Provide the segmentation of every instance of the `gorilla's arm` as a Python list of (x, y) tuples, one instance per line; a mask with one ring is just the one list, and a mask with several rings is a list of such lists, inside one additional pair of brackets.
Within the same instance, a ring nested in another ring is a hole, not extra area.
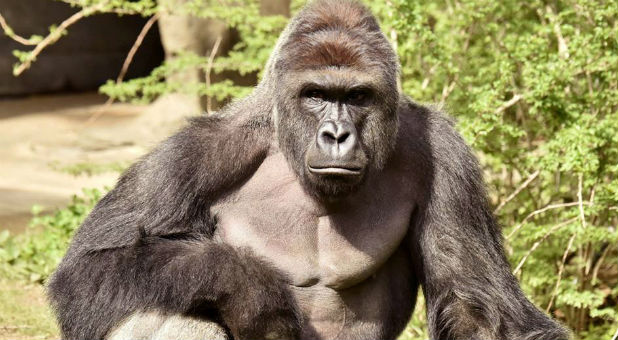
[[(296, 331), (295, 306), (283, 278), (278, 272), (250, 254), (210, 241), (214, 226), (208, 210), (211, 204), (252, 174), (266, 155), (271, 136), (268, 118), (261, 116), (246, 118), (229, 115), (196, 119), (186, 128), (171, 138), (128, 170), (121, 178), (116, 187), (101, 200), (78, 231), (68, 252), (49, 283), (49, 296), (57, 314), (64, 339), (101, 339), (124, 319), (135, 312), (152, 310), (165, 314), (188, 314), (203, 316), (221, 317), (236, 338), (250, 337), (258, 338), (271, 331), (291, 339)], [(258, 313), (263, 323), (255, 323)], [(244, 300), (253, 301), (249, 306)]]
[(417, 121), (417, 134), (425, 134), (415, 146), (412, 156), (419, 159), (424, 169), (420, 185), (426, 194), (414, 218), (411, 235), (413, 257), (417, 259), (416, 269), (421, 281), (427, 304), (428, 322), (432, 339), (565, 339), (569, 337), (562, 328), (541, 312), (526, 299), (510, 269), (503, 250), (501, 232), (488, 205), (481, 172), (476, 159), (462, 139), (454, 130), (451, 122), (440, 114), (411, 104), (412, 117)]
[(271, 136), (268, 118), (260, 116), (250, 117), (217, 115), (219, 116), (194, 118), (188, 126), (164, 142), (125, 172), (119, 180), (115, 188), (102, 199), (77, 232), (71, 247), (72, 251), (82, 252), (122, 247), (133, 244), (140, 236), (141, 229), (149, 236), (165, 236), (197, 233), (211, 237), (214, 225), (209, 210), (211, 204), (250, 176), (266, 156)]

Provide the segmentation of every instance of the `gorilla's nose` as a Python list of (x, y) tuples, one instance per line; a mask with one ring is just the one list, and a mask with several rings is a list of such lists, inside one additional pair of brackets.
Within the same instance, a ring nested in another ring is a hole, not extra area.
[(317, 144), (322, 151), (334, 158), (344, 158), (352, 153), (356, 144), (357, 137), (356, 136), (356, 132), (353, 125), (347, 122), (339, 122), (330, 120), (322, 123), (318, 131)]

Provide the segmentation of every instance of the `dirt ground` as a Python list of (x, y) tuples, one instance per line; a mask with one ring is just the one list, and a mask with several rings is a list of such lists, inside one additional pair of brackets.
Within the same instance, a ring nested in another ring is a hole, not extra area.
[[(114, 185), (119, 173), (112, 171), (76, 176), (63, 169), (87, 164), (104, 168), (117, 164), (129, 164), (150, 149), (155, 143), (164, 138), (184, 122), (183, 115), (195, 108), (183, 106), (174, 98), (166, 98), (150, 106), (123, 104), (104, 105), (106, 98), (95, 93), (49, 95), (10, 99), (0, 99), (0, 230), (6, 229), (17, 232), (23, 231), (31, 217), (31, 208), (34, 204), (43, 206), (46, 211), (65, 206), (73, 195), (81, 193), (81, 188), (101, 188)], [(95, 121), (89, 119), (94, 115), (99, 115)]]
[(103, 163), (134, 159), (144, 152), (143, 147), (121, 141), (112, 131), (114, 126), (126, 123), (138, 114), (144, 108), (127, 105), (113, 105), (98, 119), (91, 123), (86, 123), (90, 116), (101, 108), (106, 99), (96, 94), (70, 95), (41, 96), (16, 99), (5, 99), (0, 101), (0, 201), (0, 228), (15, 231), (23, 230), (31, 216), (30, 209), (35, 204), (43, 205), (47, 210), (66, 205), (72, 195), (80, 192), (81, 188), (88, 187), (100, 188), (115, 183), (117, 174), (112, 172), (88, 176), (75, 176), (57, 169), (80, 163)]

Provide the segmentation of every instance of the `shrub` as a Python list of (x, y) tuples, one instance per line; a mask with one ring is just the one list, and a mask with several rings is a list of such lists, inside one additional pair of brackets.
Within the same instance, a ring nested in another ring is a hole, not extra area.
[(0, 271), (8, 277), (43, 283), (55, 269), (67, 249), (70, 240), (73, 234), (101, 197), (101, 191), (94, 189), (83, 189), (83, 196), (73, 196), (71, 203), (65, 208), (57, 210), (52, 215), (36, 216), (40, 211), (40, 207), (33, 207), (33, 212), (35, 216), (30, 223), (30, 227), (24, 234), (12, 235), (6, 230), (0, 232)]

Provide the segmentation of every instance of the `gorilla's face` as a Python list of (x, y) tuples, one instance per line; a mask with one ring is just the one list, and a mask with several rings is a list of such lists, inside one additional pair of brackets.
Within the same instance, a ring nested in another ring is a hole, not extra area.
[(366, 173), (369, 160), (363, 146), (360, 133), (366, 116), (377, 110), (373, 102), (375, 94), (370, 84), (357, 81), (351, 77), (343, 75), (341, 71), (331, 69), (331, 72), (325, 72), (319, 78), (307, 79), (298, 92), (298, 114), (309, 116), (313, 121), (311, 128), (314, 132), (310, 140), (303, 160), (304, 174), (312, 185), (321, 192), (330, 196), (344, 194), (352, 190), (361, 183)]
[[(399, 100), (399, 92), (397, 87), (398, 63), (396, 54), (382, 33), (377, 22), (363, 6), (350, 6), (345, 2), (330, 2), (323, 6), (319, 4), (294, 20), (275, 53), (270, 82), (275, 106), (275, 122), (280, 146), (287, 160), (308, 192), (321, 199), (336, 199), (355, 191), (371, 173), (382, 169), (394, 147), (398, 124), (396, 112)], [(344, 12), (345, 16), (332, 15)]]
[(308, 191), (318, 197), (328, 199), (336, 199), (351, 193), (360, 186), (371, 170), (378, 170), (382, 168), (392, 148), (397, 125), (394, 105), (386, 100), (394, 96), (383, 93), (387, 87), (376, 77), (371, 77), (372, 73), (362, 72), (343, 67), (326, 67), (296, 73), (286, 85), (289, 95), (277, 105), (277, 125), (280, 144), (290, 163)]
[(332, 86), (333, 84), (321, 84), (311, 83), (306, 85), (299, 96), (299, 112), (314, 116), (318, 122), (317, 129), (314, 136), (315, 142), (310, 144), (304, 160), (306, 168), (311, 177), (337, 180), (347, 182), (351, 184), (358, 183), (362, 178), (366, 170), (367, 162), (367, 157), (359, 141), (359, 134), (356, 126), (370, 111), (371, 104), (372, 90), (363, 84), (356, 86)]

